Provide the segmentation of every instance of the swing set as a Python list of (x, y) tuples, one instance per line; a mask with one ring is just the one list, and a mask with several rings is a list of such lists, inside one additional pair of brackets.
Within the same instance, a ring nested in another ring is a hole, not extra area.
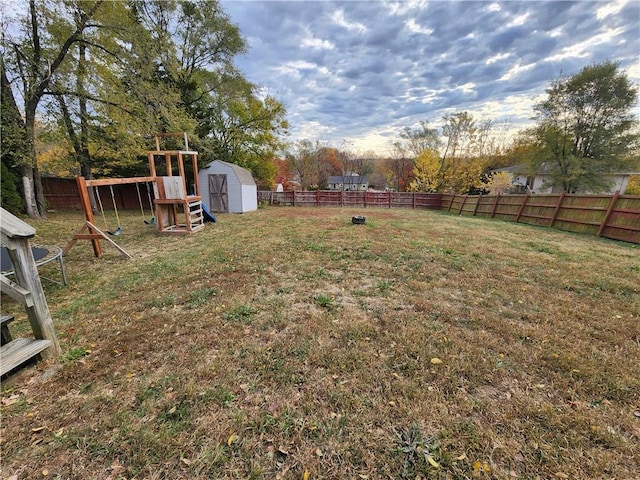
[[(85, 216), (85, 223), (74, 235), (63, 251), (64, 256), (78, 240), (90, 240), (96, 257), (100, 258), (102, 254), (100, 239), (115, 247), (124, 257), (131, 258), (131, 255), (110, 238), (120, 236), (123, 232), (113, 186), (135, 184), (141, 215), (145, 224), (156, 226), (160, 233), (189, 234), (204, 228), (203, 212), (198, 179), (197, 152), (188, 150), (188, 140), (185, 132), (156, 134), (156, 150), (147, 152), (151, 177), (111, 178), (88, 180), (83, 177), (76, 177), (81, 203)], [(117, 224), (116, 229), (109, 229), (104, 207), (100, 193), (100, 187), (108, 187)], [(161, 137), (180, 137), (184, 139), (185, 150), (160, 150), (160, 141)], [(184, 159), (189, 157), (192, 161), (194, 195), (188, 195)], [(93, 209), (91, 205), (89, 189), (93, 189), (96, 201), (104, 227), (104, 231), (97, 227)], [(152, 216), (147, 220), (140, 190), (140, 183), (146, 183), (148, 201), (152, 209)], [(156, 176), (156, 162), (157, 158), (163, 158), (166, 165), (166, 176)], [(174, 175), (172, 165), (173, 161), (177, 162), (178, 175)], [(154, 191), (154, 197), (152, 200), (151, 185)]]

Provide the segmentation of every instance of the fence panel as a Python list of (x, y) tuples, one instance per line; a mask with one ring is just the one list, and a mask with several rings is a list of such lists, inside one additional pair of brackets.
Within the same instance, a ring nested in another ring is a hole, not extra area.
[(420, 209), (439, 210), (441, 203), (441, 194), (433, 193), (414, 193), (414, 209)]
[(553, 226), (558, 229), (580, 233), (584, 233), (596, 235), (598, 233), (600, 225), (605, 221), (605, 216), (613, 197), (610, 195), (595, 195), (591, 196), (571, 195), (566, 195), (560, 207)]
[(366, 207), (365, 199), (366, 197), (366, 192), (360, 191), (344, 191), (344, 200), (343, 205), (349, 207)]
[(527, 202), (521, 212), (519, 222), (533, 225), (544, 226), (550, 226), (560, 195), (554, 194), (549, 194), (547, 195), (533, 195), (529, 197)]
[(600, 235), (609, 238), (640, 244), (640, 196), (620, 196), (615, 204), (610, 211), (609, 217), (601, 230)]
[(365, 202), (368, 207), (391, 208), (392, 194), (391, 192), (366, 192), (365, 197)]
[(392, 192), (392, 208), (407, 208), (414, 209), (414, 194), (409, 192)]
[(514, 221), (516, 218), (523, 202), (525, 196), (519, 195), (500, 195), (498, 201), (493, 217), (499, 219), (510, 221)]

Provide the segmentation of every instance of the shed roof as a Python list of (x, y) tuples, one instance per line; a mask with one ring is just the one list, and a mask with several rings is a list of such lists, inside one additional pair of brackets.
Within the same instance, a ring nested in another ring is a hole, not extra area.
[(216, 160), (205, 167), (205, 168), (209, 168), (212, 164), (218, 163), (232, 169), (237, 176), (241, 184), (246, 185), (256, 185), (253, 177), (250, 171), (238, 165), (223, 161), (219, 160)]

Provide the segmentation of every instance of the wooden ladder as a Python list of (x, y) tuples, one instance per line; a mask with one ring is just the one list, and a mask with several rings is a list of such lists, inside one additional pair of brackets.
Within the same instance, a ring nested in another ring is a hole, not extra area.
[(4, 376), (7, 373), (38, 355), (51, 345), (51, 341), (44, 339), (39, 340), (37, 339), (21, 338), (13, 339), (7, 325), (14, 320), (14, 317), (2, 315), (1, 320), (2, 345), (0, 347), (0, 376)]
[(188, 210), (188, 214), (190, 223), (190, 231), (194, 232), (204, 228), (204, 219), (202, 205), (202, 200), (190, 201), (187, 206)]

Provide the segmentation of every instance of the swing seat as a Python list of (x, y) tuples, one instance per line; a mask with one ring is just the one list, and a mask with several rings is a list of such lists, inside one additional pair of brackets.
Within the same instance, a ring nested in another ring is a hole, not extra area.
[(107, 229), (107, 233), (112, 236), (118, 236), (122, 233), (122, 229), (119, 225), (116, 230), (112, 231), (108, 231)]
[(148, 225), (156, 225), (155, 216), (148, 220), (149, 221), (145, 220), (144, 219), (144, 223)]

